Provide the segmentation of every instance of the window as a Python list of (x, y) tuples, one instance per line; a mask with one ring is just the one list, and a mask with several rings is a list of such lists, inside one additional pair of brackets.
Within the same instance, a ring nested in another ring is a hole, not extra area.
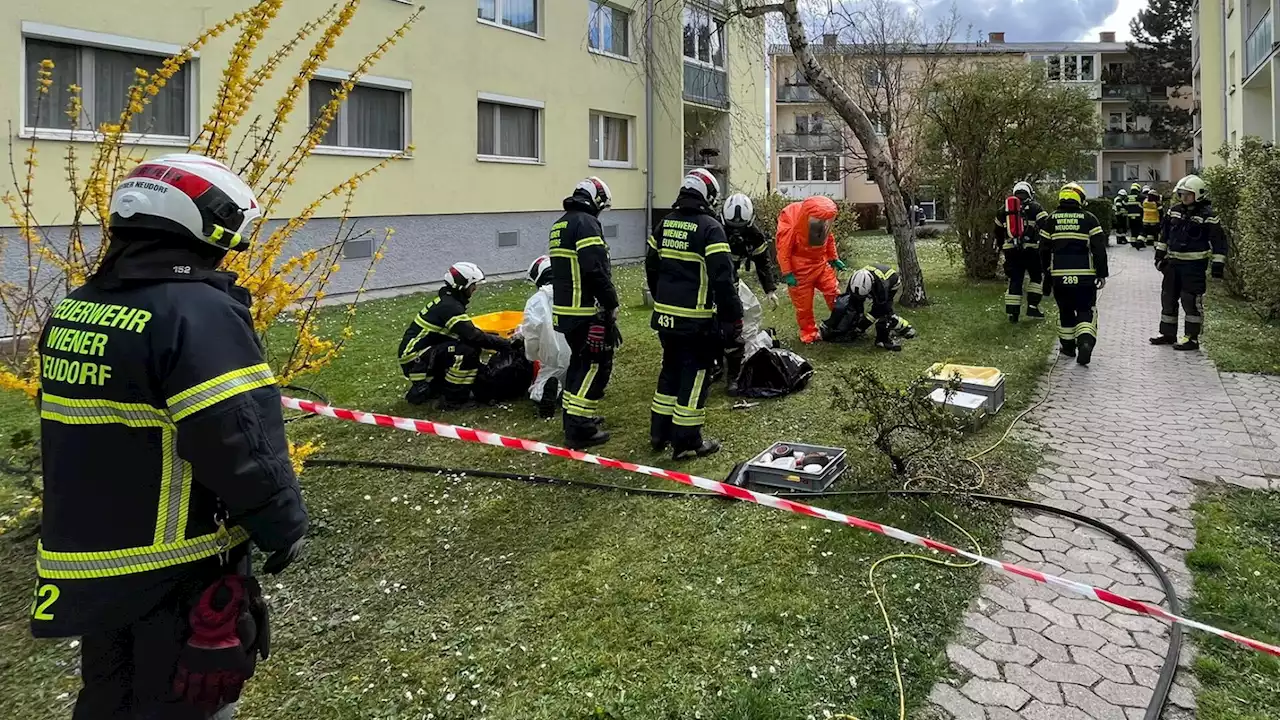
[(794, 119), (795, 123), (795, 133), (799, 135), (820, 135), (825, 134), (827, 130), (823, 113), (818, 112), (810, 114), (797, 114)]
[[(65, 111), (71, 96), (68, 86), (80, 86), (83, 110), (77, 127), (91, 133), (103, 122), (117, 122), (125, 107), (137, 68), (153, 73), (160, 68), (166, 57), (162, 55), (84, 46), (27, 37), (25, 41), (26, 103), (25, 128), (36, 129), (71, 130), (73, 124)], [(183, 66), (132, 120), (130, 131), (141, 134), (189, 140), (191, 132), (189, 64)], [(52, 84), (47, 95), (39, 94), (37, 80), (42, 60), (53, 60)]]
[(863, 79), (864, 83), (867, 88), (882, 88), (884, 84), (883, 74), (879, 67), (866, 67), (863, 72)]
[(686, 60), (694, 61), (718, 68), (725, 68), (724, 31), (723, 22), (714, 16), (709, 9), (696, 5), (686, 4), (683, 11), (683, 53)]
[(621, 57), (630, 57), (629, 36), (630, 14), (624, 10), (610, 6), (596, 0), (590, 0), (588, 4), (589, 12), (589, 24), (588, 35), (589, 47), (595, 51)]
[(631, 120), (625, 117), (609, 115), (602, 113), (590, 112), (590, 152), (589, 157), (592, 164), (622, 167), (632, 167), (631, 152)]
[(1140, 167), (1138, 163), (1127, 163), (1125, 167), (1125, 179), (1129, 181), (1135, 181), (1139, 179), (1140, 175)]
[(1190, 175), (1195, 174), (1196, 168), (1196, 159), (1186, 159), (1184, 169), (1184, 175)]
[(534, 34), (539, 33), (538, 0), (477, 0), (477, 16), (480, 20)]
[(1052, 81), (1071, 82), (1094, 82), (1097, 78), (1095, 60), (1095, 56), (1071, 54), (1061, 55), (1037, 55), (1029, 55), (1029, 61), (1033, 63), (1040, 63), (1045, 65), (1048, 79)]
[(1121, 132), (1124, 128), (1125, 112), (1110, 112), (1108, 116), (1108, 130), (1112, 132)]
[[(404, 90), (361, 85), (355, 85), (339, 109), (320, 143), (322, 147), (396, 152), (403, 151), (407, 147), (406, 128), (406, 94)], [(312, 79), (309, 89), (310, 109), (310, 122), (314, 123), (341, 85), (338, 80)]]
[(820, 156), (779, 156), (779, 182), (783, 183), (798, 182), (839, 182), (842, 177), (840, 157), (832, 155)]
[(540, 107), (503, 103), (481, 99), (478, 103), (478, 134), (477, 153), (481, 158), (508, 159), (523, 161), (537, 161), (541, 159)]

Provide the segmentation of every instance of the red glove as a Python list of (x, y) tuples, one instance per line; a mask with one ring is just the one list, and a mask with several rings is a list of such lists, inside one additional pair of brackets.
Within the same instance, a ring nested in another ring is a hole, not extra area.
[(265, 608), (256, 579), (227, 574), (205, 589), (189, 614), (191, 635), (180, 654), (173, 683), (174, 694), (194, 705), (214, 709), (238, 700), (244, 683), (254, 674), (258, 655), (266, 657), (269, 652), (269, 633)]
[(593, 353), (604, 353), (606, 349), (607, 329), (603, 324), (592, 324), (589, 328), (587, 339), (587, 349)]

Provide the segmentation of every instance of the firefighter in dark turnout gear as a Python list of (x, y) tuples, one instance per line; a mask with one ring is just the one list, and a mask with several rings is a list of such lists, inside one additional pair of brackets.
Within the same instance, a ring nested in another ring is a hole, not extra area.
[[(844, 293), (837, 298), (832, 315), (819, 326), (824, 342), (849, 342), (857, 339), (874, 325), (876, 329), (876, 347), (897, 352), (903, 349), (894, 336), (909, 339), (916, 337), (916, 332), (909, 322), (897, 315), (894, 309), (894, 301), (901, 286), (901, 277), (896, 270), (886, 264), (873, 264), (863, 268), (853, 274)], [(872, 303), (869, 312), (865, 306), (868, 300)]]
[[(737, 278), (740, 298), (745, 303), (753, 300), (754, 294), (741, 279), (741, 271), (753, 267), (757, 278), (771, 306), (776, 309), (778, 305), (777, 286), (770, 249), (770, 240), (754, 223), (754, 208), (750, 198), (744, 194), (737, 193), (726, 199), (723, 213), (724, 225)], [(726, 338), (725, 365), (729, 396), (737, 396), (737, 381), (746, 354), (746, 341), (743, 333), (738, 333), (736, 338)]]
[(1113, 224), (1115, 231), (1117, 244), (1122, 245), (1127, 243), (1126, 237), (1128, 229), (1128, 206), (1127, 189), (1121, 188), (1113, 201)]
[[(1014, 194), (1021, 202), (1021, 216), (1022, 234), (1016, 237), (1009, 231), (1010, 221), (1007, 210), (1001, 211), (996, 217), (994, 235), (1005, 261), (1005, 271), (1009, 281), (1005, 302), (1006, 312), (1011, 322), (1018, 322), (1025, 290), (1028, 317), (1043, 318), (1043, 312), (1038, 308), (1043, 292), (1043, 271), (1039, 249), (1039, 228), (1048, 219), (1048, 214), (1035, 199), (1031, 185), (1026, 182), (1018, 182), (1014, 188)], [(1029, 277), (1029, 281), (1024, 285), (1024, 276)]]
[(612, 372), (614, 352), (622, 340), (616, 324), (620, 303), (612, 280), (610, 258), (598, 215), (611, 206), (611, 191), (601, 179), (592, 176), (579, 183), (570, 197), (563, 201), (565, 213), (551, 228), (549, 244), (553, 278), (553, 321), (555, 330), (565, 335), (572, 354), (566, 376), (563, 397), (563, 425), (567, 447), (582, 449), (607, 442), (609, 434), (603, 430), (598, 411)]
[(249, 573), (249, 541), (271, 554), (263, 570), (278, 573), (301, 553), (308, 520), (288, 453), (279, 392), (252, 325), (249, 293), (235, 284), (237, 276), (216, 270), (226, 251), (244, 249), (261, 212), (250, 188), (220, 162), (195, 155), (167, 155), (144, 161), (115, 189), (110, 205), (110, 245), (96, 274), (59, 303), (39, 337), (44, 504), (34, 597), (30, 606), (31, 630), (36, 637), (82, 636), (81, 683), (74, 720), (207, 719), (238, 698), (240, 689), (269, 649), (266, 606), (257, 582)]
[(1135, 244), (1137, 249), (1142, 249), (1148, 245), (1155, 246), (1159, 240), (1164, 211), (1159, 192), (1147, 186), (1143, 192), (1142, 209), (1143, 234), (1139, 242)]
[(1048, 218), (1041, 232), (1041, 249), (1042, 259), (1049, 273), (1054, 298), (1060, 311), (1059, 332), (1061, 351), (1064, 355), (1075, 356), (1079, 364), (1088, 366), (1097, 340), (1096, 295), (1108, 278), (1107, 238), (1097, 217), (1084, 209), (1085, 193), (1077, 183), (1069, 183), (1060, 190), (1058, 209)]
[[(1203, 324), (1203, 297), (1207, 289), (1206, 272), (1210, 270), (1215, 278), (1223, 278), (1227, 251), (1224, 233), (1208, 198), (1206, 185), (1199, 176), (1191, 175), (1181, 179), (1174, 190), (1179, 203), (1166, 212), (1161, 240), (1156, 243), (1155, 266), (1163, 272), (1162, 308), (1158, 335), (1149, 341), (1156, 345), (1172, 345), (1179, 350), (1198, 350), (1198, 340)], [(1180, 303), (1184, 316), (1185, 337), (1179, 342), (1176, 336)]]
[(510, 342), (500, 336), (479, 330), (465, 311), (475, 291), (485, 277), (479, 267), (469, 262), (459, 262), (449, 268), (437, 296), (426, 304), (403, 334), (398, 351), (402, 372), (412, 383), (405, 400), (411, 404), (421, 404), (435, 398), (442, 398), (441, 410), (457, 410), (470, 401), (481, 371), (481, 354), (483, 350), (505, 350), (510, 348)]
[[(1127, 226), (1130, 241), (1136, 245), (1140, 242), (1143, 234), (1142, 211), (1143, 194), (1141, 185), (1135, 182), (1130, 186), (1125, 205)], [(1126, 244), (1118, 239), (1116, 244)]]
[(706, 414), (705, 402), (709, 387), (708, 374), (726, 342), (734, 342), (742, 333), (742, 307), (739, 299), (731, 251), (724, 230), (712, 210), (720, 187), (711, 172), (697, 168), (687, 175), (672, 210), (657, 226), (649, 240), (645, 263), (647, 285), (655, 300), (650, 326), (658, 332), (663, 351), (662, 365), (652, 406), (650, 438), (655, 452), (672, 445), (675, 461), (709, 455), (720, 450), (720, 442), (702, 437)]

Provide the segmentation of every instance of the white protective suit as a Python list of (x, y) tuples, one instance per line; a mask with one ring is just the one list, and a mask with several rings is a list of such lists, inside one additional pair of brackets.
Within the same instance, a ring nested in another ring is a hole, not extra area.
[(739, 298), (743, 308), (743, 338), (745, 343), (744, 362), (761, 349), (773, 348), (773, 338), (760, 328), (763, 318), (763, 310), (759, 300), (745, 282), (739, 281), (738, 289)]
[(555, 331), (552, 316), (552, 285), (548, 283), (537, 290), (527, 301), (518, 334), (524, 339), (526, 357), (531, 361), (538, 363), (538, 372), (530, 390), (530, 398), (536, 402), (541, 401), (544, 387), (550, 378), (555, 377), (559, 379), (560, 388), (564, 387), (565, 377), (570, 360), (571, 352), (564, 335)]

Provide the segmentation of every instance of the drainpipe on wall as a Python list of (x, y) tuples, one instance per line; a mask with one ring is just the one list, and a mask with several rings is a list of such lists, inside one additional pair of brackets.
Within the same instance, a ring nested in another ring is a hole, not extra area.
[(653, 58), (654, 54), (653, 44), (655, 17), (655, 0), (647, 0), (646, 4), (645, 53), (645, 117), (646, 139), (646, 187), (644, 231), (648, 233), (652, 224), (655, 181), (654, 176), (654, 130), (653, 126), (654, 112)]
[[(1222, 62), (1222, 96), (1223, 144), (1230, 140), (1229, 120), (1229, 62)], [(1227, 19), (1225, 5), (1219, 5), (1222, 42), (1222, 51), (1225, 55), (1228, 50), (1227, 41), (1228, 37), (1227, 28)], [(1203, 133), (1202, 135), (1202, 148), (1203, 146)]]

